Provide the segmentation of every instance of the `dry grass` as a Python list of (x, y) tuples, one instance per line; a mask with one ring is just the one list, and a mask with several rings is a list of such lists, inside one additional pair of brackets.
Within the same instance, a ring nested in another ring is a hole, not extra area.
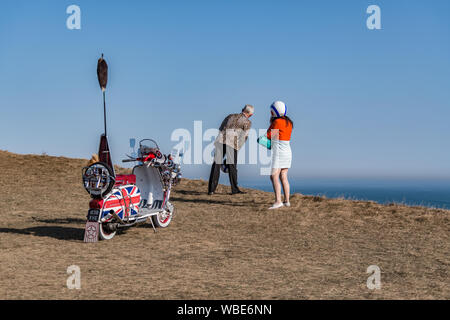
[[(2, 216), (0, 227), (0, 299), (298, 299), (449, 299), (450, 211), (395, 205), (385, 206), (370, 202), (293, 195), (290, 207), (273, 212), (266, 209), (272, 203), (272, 194), (250, 189), (247, 194), (231, 196), (227, 187), (220, 186), (216, 195), (208, 196), (206, 182), (183, 180), (172, 195), (177, 214), (169, 228), (153, 233), (152, 228), (145, 225), (127, 230), (110, 241), (88, 244), (82, 242), (89, 197), (82, 187), (80, 173), (87, 160), (16, 154), (0, 151)], [(374, 263), (381, 268), (382, 290), (371, 291), (366, 288), (366, 268)], [(74, 264), (81, 267), (82, 290), (70, 290), (66, 288), (67, 267)]]

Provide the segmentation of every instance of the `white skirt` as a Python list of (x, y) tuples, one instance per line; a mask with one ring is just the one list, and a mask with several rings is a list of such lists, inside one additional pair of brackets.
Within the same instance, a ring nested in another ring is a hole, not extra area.
[(292, 155), (290, 144), (290, 141), (271, 140), (272, 160), (272, 169), (282, 169), (289, 168), (291, 167)]

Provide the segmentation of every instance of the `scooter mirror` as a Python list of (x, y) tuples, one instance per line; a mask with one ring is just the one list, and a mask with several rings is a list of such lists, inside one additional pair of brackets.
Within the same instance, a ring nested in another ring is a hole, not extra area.
[(134, 149), (136, 144), (136, 139), (132, 138), (129, 140), (130, 144), (130, 148)]

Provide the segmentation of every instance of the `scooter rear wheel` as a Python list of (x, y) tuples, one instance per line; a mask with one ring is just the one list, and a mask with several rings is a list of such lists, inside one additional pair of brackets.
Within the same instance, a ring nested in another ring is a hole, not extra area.
[(117, 229), (113, 229), (112, 227), (112, 223), (101, 223), (100, 226), (99, 231), (99, 235), (101, 240), (108, 240), (112, 239), (115, 235), (117, 231)]

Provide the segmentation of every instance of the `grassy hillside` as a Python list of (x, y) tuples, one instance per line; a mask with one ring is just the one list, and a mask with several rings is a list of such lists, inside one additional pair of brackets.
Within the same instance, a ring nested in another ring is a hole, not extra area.
[[(230, 196), (228, 187), (219, 186), (217, 195), (207, 196), (207, 182), (198, 180), (183, 180), (171, 195), (177, 212), (170, 226), (155, 233), (149, 224), (129, 229), (111, 240), (92, 244), (83, 244), (84, 224), (90, 198), (81, 185), (81, 169), (88, 160), (34, 155), (19, 155), (0, 150), (2, 220), (0, 224), (0, 299), (274, 299), (450, 299), (449, 267), (450, 263), (450, 211), (397, 205), (386, 206), (370, 202), (292, 195), (292, 207), (274, 211), (267, 210), (274, 198), (271, 193), (247, 189), (247, 194)], [(367, 268), (370, 264), (381, 267), (381, 290), (372, 291), (366, 288)], [(70, 290), (66, 287), (67, 269), (72, 264), (81, 268), (81, 290)]]

